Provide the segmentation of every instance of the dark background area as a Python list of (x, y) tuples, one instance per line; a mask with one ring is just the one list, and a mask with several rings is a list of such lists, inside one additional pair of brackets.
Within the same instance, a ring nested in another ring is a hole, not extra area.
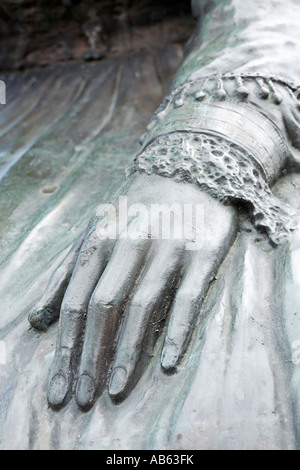
[(166, 43), (175, 42), (186, 42), (194, 27), (194, 22), (191, 16), (190, 0), (90, 0), (86, 1), (78, 0), (46, 0), (1, 0), (0, 7), (0, 66), (2, 70), (20, 70), (31, 67), (48, 65), (53, 63), (77, 60), (98, 60), (109, 55), (119, 55), (133, 51), (150, 48), (161, 47)]

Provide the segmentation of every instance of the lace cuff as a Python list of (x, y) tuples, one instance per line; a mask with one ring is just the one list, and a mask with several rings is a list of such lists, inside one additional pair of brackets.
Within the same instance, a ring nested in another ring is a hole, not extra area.
[(243, 148), (222, 137), (207, 133), (185, 132), (176, 131), (155, 138), (135, 159), (133, 163), (127, 170), (127, 176), (137, 172), (144, 172), (150, 175), (155, 174), (166, 177), (171, 177), (178, 181), (188, 181), (196, 184), (214, 197), (223, 202), (242, 202), (250, 206), (253, 225), (260, 230), (266, 231), (271, 241), (277, 245), (285, 241), (294, 225), (293, 218), (294, 214), (293, 210), (275, 198), (271, 191), (262, 167), (254, 157)]

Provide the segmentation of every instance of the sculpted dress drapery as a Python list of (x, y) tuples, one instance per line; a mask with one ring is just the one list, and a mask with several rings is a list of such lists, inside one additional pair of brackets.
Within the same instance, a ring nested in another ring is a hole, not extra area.
[[(122, 449), (141, 448), (210, 449), (293, 449), (298, 447), (298, 413), (299, 387), (298, 354), (300, 335), (297, 286), (299, 282), (298, 251), (300, 235), (296, 225), (299, 208), (299, 178), (297, 174), (299, 138), (297, 97), (300, 72), (297, 60), (300, 5), (296, 2), (247, 2), (247, 9), (241, 0), (234, 0), (207, 5), (193, 1), (194, 13), (200, 15), (197, 29), (188, 47), (187, 55), (176, 76), (171, 89), (151, 121), (142, 140), (142, 150), (128, 170), (129, 175), (157, 176), (198, 187), (214, 199), (241, 209), (239, 231), (227, 253), (220, 260), (224, 260), (192, 325), (193, 330), (186, 352), (174, 375), (166, 375), (161, 368), (162, 334), (157, 340), (150, 362), (134, 388), (122, 403), (113, 404), (106, 390), (90, 410), (83, 413), (72, 398), (59, 412), (47, 407), (47, 380), (51, 366), (57, 328), (54, 324), (47, 333), (27, 332), (24, 313), (36, 304), (52, 270), (64, 258), (65, 252), (57, 259), (54, 254), (69, 245), (82, 226), (79, 218), (87, 219), (88, 211), (83, 202), (78, 208), (81, 191), (88, 187), (94, 165), (105, 172), (110, 166), (87, 156), (100, 152), (115, 153), (131, 123), (121, 118), (126, 114), (119, 104), (116, 124), (124, 134), (113, 140), (109, 129), (100, 143), (79, 139), (75, 152), (80, 155), (79, 164), (71, 159), (72, 171), (62, 183), (62, 191), (56, 199), (50, 200), (42, 215), (33, 217), (38, 204), (34, 202), (34, 191), (26, 193), (27, 205), (16, 205), (10, 219), (28, 230), (22, 240), (16, 241), (12, 228), (7, 225), (6, 258), (2, 265), (3, 316), (1, 322), (0, 339), (6, 347), (6, 359), (1, 366), (2, 411), (0, 424), (2, 448), (83, 448)], [(35, 159), (34, 148), (28, 162), (37, 174), (43, 174), (43, 161)], [(53, 263), (45, 272), (47, 262), (38, 245), (48, 246)], [(114, 94), (120, 85), (121, 69), (111, 65), (111, 76), (116, 76)], [(105, 185), (101, 194), (92, 189), (88, 197), (107, 197), (109, 190)], [(19, 151), (22, 156), (35, 140), (33, 131), (31, 143), (27, 140)], [(2, 172), (8, 174), (15, 168), (8, 158)], [(95, 131), (94, 136), (103, 131), (109, 122), (109, 116)], [(66, 106), (80, 107), (80, 101), (72, 104), (72, 97), (66, 96)], [(83, 179), (76, 179), (86, 164), (87, 171)], [(24, 207), (33, 212), (24, 217)], [(52, 240), (64, 239), (51, 247)], [(6, 182), (11, 192), (13, 180)], [(110, 87), (103, 75), (104, 87)], [(14, 249), (8, 250), (10, 238)], [(13, 181), (19, 181), (16, 170)], [(112, 103), (106, 109), (112, 113)], [(16, 138), (23, 140), (21, 131)]]

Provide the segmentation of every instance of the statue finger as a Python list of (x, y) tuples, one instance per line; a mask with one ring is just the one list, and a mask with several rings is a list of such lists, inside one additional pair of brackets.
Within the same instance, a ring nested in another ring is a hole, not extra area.
[(54, 321), (58, 319), (63, 298), (71, 277), (83, 242), (86, 234), (85, 230), (74, 243), (66, 256), (58, 267), (54, 272), (51, 277), (44, 293), (42, 297), (38, 303), (30, 313), (28, 318), (31, 326), (39, 330), (46, 330)]
[(108, 261), (111, 250), (113, 245), (111, 240), (99, 240), (96, 230), (93, 230), (82, 245), (73, 274), (66, 292), (62, 303), (58, 337), (55, 356), (49, 382), (48, 399), (50, 405), (57, 407), (65, 403), (71, 390), (73, 374), (76, 369), (76, 363), (80, 350), (80, 344), (89, 303), (91, 296)]
[(92, 405), (97, 395), (101, 394), (106, 384), (108, 368), (113, 356), (117, 333), (119, 328), (124, 308), (129, 295), (134, 288), (136, 281), (143, 269), (152, 244), (151, 240), (118, 240), (110, 260), (92, 296), (88, 310), (83, 349), (81, 359), (79, 379), (77, 385), (76, 394), (77, 402), (81, 407), (86, 408)]
[(228, 230), (219, 228), (219, 234), (210, 234), (208, 242), (202, 249), (192, 252), (190, 260), (175, 297), (170, 313), (166, 336), (164, 343), (161, 359), (161, 363), (164, 370), (170, 373), (175, 372), (177, 367), (185, 353), (196, 325), (197, 319), (201, 313), (201, 309), (209, 289), (210, 285), (215, 278), (221, 264), (227, 255), (230, 248), (236, 236), (236, 224), (232, 223), (231, 227), (228, 223)]
[(128, 394), (139, 379), (153, 352), (154, 345), (162, 326), (175, 289), (181, 275), (184, 258), (184, 245), (174, 241), (159, 241), (154, 248), (138, 287), (127, 309), (125, 318), (117, 348), (116, 356), (113, 365), (109, 388), (109, 393), (115, 401), (121, 400)]

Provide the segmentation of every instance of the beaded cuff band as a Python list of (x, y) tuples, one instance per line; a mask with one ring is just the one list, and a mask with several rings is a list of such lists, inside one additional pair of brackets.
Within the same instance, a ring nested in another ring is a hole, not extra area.
[(153, 140), (135, 159), (132, 165), (127, 171), (127, 176), (137, 172), (145, 172), (150, 175), (155, 174), (166, 177), (171, 177), (178, 181), (188, 181), (194, 183), (222, 202), (231, 201), (241, 201), (250, 205), (253, 222), (256, 227), (267, 232), (271, 241), (277, 245), (286, 240), (290, 231), (294, 227), (292, 219), (294, 214), (292, 210), (274, 197), (264, 176), (262, 169), (253, 156), (237, 145), (223, 138), (212, 135), (189, 132), (176, 132), (163, 135)]
[(251, 84), (255, 84), (255, 92), (258, 97), (264, 100), (269, 99), (278, 106), (281, 103), (283, 98), (280, 92), (280, 87), (282, 86), (288, 89), (294, 95), (296, 102), (300, 91), (300, 85), (293, 82), (282, 77), (264, 74), (258, 72), (254, 73), (230, 73), (219, 75), (213, 75), (208, 77), (204, 77), (198, 74), (192, 74), (187, 81), (173, 89), (169, 96), (175, 97), (176, 106), (180, 106), (184, 104), (184, 97), (193, 93), (195, 99), (201, 101), (213, 95), (216, 100), (224, 100), (229, 97), (234, 93), (239, 99), (247, 99), (251, 93)]
[[(283, 99), (280, 89), (284, 87), (293, 98), (295, 105), (299, 106), (300, 85), (281, 77), (257, 73), (229, 73), (221, 75), (215, 75), (208, 77), (204, 77), (194, 74), (182, 84), (173, 89), (170, 94), (165, 97), (162, 103), (155, 113), (152, 120), (160, 120), (168, 110), (170, 106), (174, 108), (178, 108), (184, 106), (188, 97), (199, 102), (214, 100), (215, 101), (224, 101), (228, 99), (235, 99), (243, 101), (248, 101), (254, 95), (261, 100), (268, 101), (276, 105), (280, 105)], [(154, 124), (150, 122), (150, 127)], [(147, 134), (142, 137), (145, 139)]]
[[(273, 110), (273, 106), (281, 104), (282, 98), (280, 91), (282, 87), (288, 89), (289, 94), (293, 94), (293, 100), (299, 104), (296, 93), (299, 87), (292, 83), (280, 78), (268, 77), (258, 74), (241, 74), (237, 76), (233, 74), (229, 74), (218, 77), (192, 77), (183, 84), (174, 89), (165, 99), (154, 115), (147, 127), (147, 133), (141, 138), (141, 143), (144, 149), (155, 138), (170, 132), (182, 131), (212, 133), (226, 138), (247, 151), (256, 159), (263, 169), (267, 180), (271, 182), (276, 179), (287, 160), (292, 158), (290, 149), (282, 132), (282, 123), (280, 118), (275, 122)], [(260, 99), (264, 100), (264, 106), (260, 108), (257, 104)]]

